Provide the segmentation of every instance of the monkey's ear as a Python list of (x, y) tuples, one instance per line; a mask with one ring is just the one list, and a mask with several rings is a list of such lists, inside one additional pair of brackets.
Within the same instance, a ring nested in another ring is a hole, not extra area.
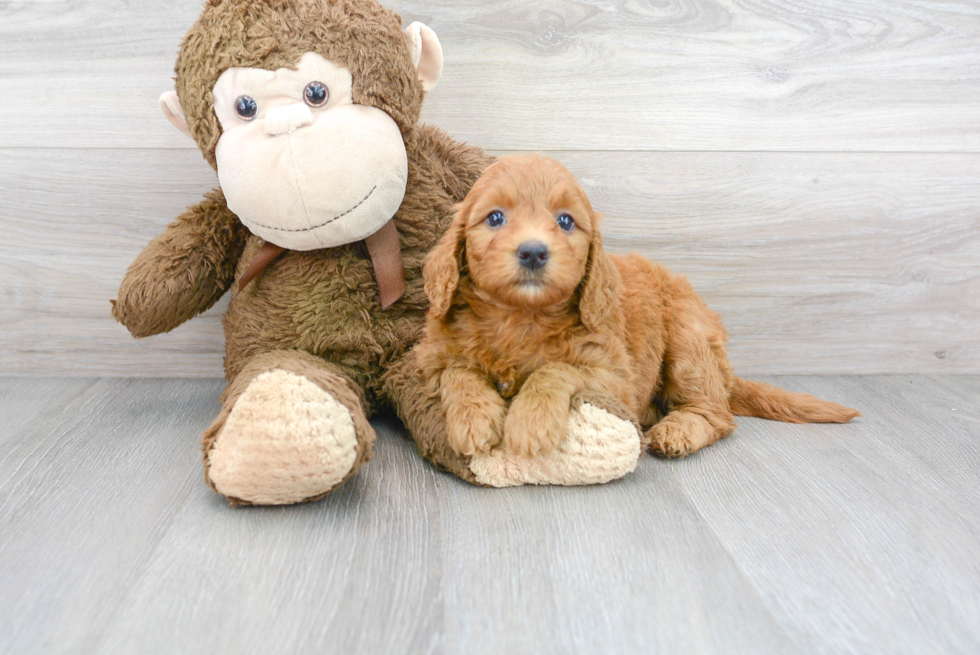
[(443, 52), (439, 39), (432, 29), (420, 22), (413, 22), (403, 32), (411, 54), (413, 63), (417, 69), (419, 78), (425, 91), (431, 91), (437, 84), (442, 75), (443, 67)]
[(191, 132), (187, 124), (184, 112), (179, 98), (175, 92), (171, 91), (161, 95), (159, 100), (161, 109), (165, 117), (186, 136), (193, 139)]

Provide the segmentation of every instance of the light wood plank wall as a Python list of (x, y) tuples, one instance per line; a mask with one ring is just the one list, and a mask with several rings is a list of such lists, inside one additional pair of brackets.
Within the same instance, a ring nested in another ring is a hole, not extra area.
[[(730, 357), (743, 375), (980, 371), (980, 3), (970, 0), (492, 0), (390, 1), (405, 20), (423, 20), (440, 35), (446, 54), (446, 75), (427, 99), (423, 119), (496, 154), (541, 150), (561, 159), (578, 175), (606, 220), (606, 243), (612, 251), (638, 250), (688, 276), (730, 329)], [(178, 42), (199, 13), (201, 1), (26, 0), (0, 3), (0, 294), (0, 373), (10, 375), (221, 376), (223, 304), (170, 334), (136, 343), (109, 316), (109, 303), (129, 262), (174, 216), (217, 182), (197, 151), (159, 115), (156, 97), (170, 86)]]

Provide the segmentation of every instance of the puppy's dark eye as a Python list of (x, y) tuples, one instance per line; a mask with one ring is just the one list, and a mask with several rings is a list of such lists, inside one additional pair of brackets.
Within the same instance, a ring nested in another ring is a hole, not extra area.
[(246, 121), (250, 121), (256, 117), (258, 109), (256, 101), (248, 95), (242, 95), (236, 101), (236, 111), (240, 118)]
[(573, 230), (575, 226), (575, 222), (571, 215), (564, 213), (557, 218), (557, 222), (560, 228), (564, 231), (569, 232)]
[(500, 227), (506, 223), (506, 219), (503, 213), (499, 210), (495, 210), (489, 214), (486, 220), (487, 225), (492, 228)]
[(310, 106), (315, 108), (320, 107), (326, 104), (329, 98), (329, 92), (326, 86), (320, 82), (317, 81), (309, 83), (305, 88), (304, 93), (304, 101)]

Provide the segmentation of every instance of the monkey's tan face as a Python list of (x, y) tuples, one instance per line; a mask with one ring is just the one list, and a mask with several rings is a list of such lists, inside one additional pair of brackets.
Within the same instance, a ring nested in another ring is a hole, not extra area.
[(247, 68), (230, 68), (222, 74), (213, 88), (214, 107), (223, 131), (215, 152), (219, 179), (229, 207), (253, 233), (283, 248), (306, 251), (357, 242), (377, 232), (395, 215), (405, 195), (408, 171), (407, 153), (398, 125), (382, 110), (352, 103), (352, 73), (314, 53), (304, 54), (295, 70), (281, 69), (275, 71)]

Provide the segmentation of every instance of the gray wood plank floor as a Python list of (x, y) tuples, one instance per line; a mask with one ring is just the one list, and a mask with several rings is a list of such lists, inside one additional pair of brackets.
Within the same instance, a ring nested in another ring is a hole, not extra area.
[(743, 418), (734, 436), (686, 460), (667, 462), (645, 456), (632, 476), (604, 487), (480, 489), (435, 471), (417, 456), (396, 419), (381, 416), (375, 460), (356, 478), (323, 502), (295, 507), (232, 509), (206, 488), (201, 477), (197, 437), (217, 410), (220, 380), (0, 379), (0, 653), (652, 653), (980, 653), (980, 377), (778, 377), (778, 384), (860, 407), (866, 416), (848, 426), (795, 426)]

